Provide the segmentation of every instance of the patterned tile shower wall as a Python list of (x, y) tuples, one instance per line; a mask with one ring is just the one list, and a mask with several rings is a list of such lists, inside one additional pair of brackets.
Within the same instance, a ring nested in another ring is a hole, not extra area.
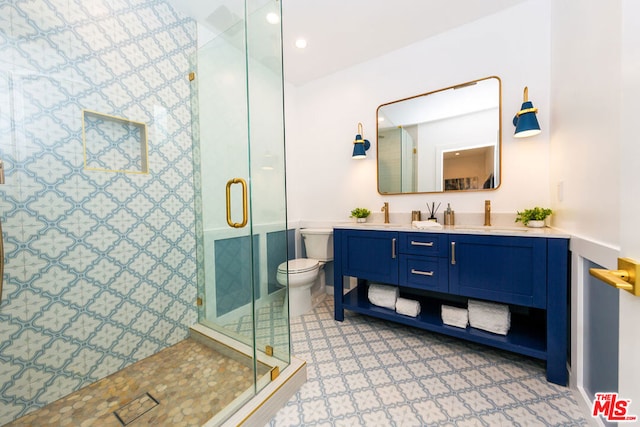
[[(187, 335), (187, 327), (197, 321), (194, 196), (188, 72), (189, 58), (196, 50), (196, 24), (159, 0), (0, 0), (0, 155), (6, 168), (6, 184), (0, 186), (0, 216), (4, 229), (6, 265), (3, 298), (0, 308), (0, 425), (181, 340)], [(83, 108), (148, 125), (148, 174), (85, 170), (82, 131)]]

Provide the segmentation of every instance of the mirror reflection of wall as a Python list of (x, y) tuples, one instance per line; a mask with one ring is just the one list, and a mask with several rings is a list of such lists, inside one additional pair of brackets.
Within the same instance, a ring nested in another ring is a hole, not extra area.
[[(420, 165), (420, 169), (432, 169), (435, 164), (435, 179), (418, 188), (432, 188), (436, 191), (445, 191), (443, 179), (475, 177), (483, 183), (493, 174), (495, 166), (492, 161), (489, 170), (485, 171), (486, 166), (484, 157), (480, 158), (465, 156), (467, 169), (458, 167), (455, 171), (458, 176), (452, 176), (453, 171), (445, 169), (441, 171), (443, 154), (447, 152), (465, 152), (473, 148), (484, 146), (496, 147), (497, 124), (495, 118), (498, 113), (498, 108), (494, 107), (486, 110), (478, 111), (463, 115), (426, 123), (422, 125), (423, 130), (420, 134), (429, 136), (423, 139), (423, 144), (420, 149), (429, 151), (429, 161)], [(473, 163), (472, 159), (477, 159), (479, 163)], [(479, 187), (465, 189), (482, 189)]]
[(494, 188), (494, 153), (495, 151), (493, 146), (458, 150), (444, 152), (442, 156), (443, 182), (445, 191), (474, 190)]
[(378, 172), (380, 177), (380, 192), (389, 193), (415, 192), (417, 187), (416, 182), (417, 174), (415, 170), (417, 161), (417, 150), (414, 142), (415, 140), (407, 130), (401, 127), (384, 129), (378, 133), (378, 152), (381, 159)]
[(378, 192), (388, 194), (496, 189), (500, 182), (500, 157), (501, 139), (500, 118), (501, 112), (500, 79), (492, 77), (382, 105), (378, 109)]

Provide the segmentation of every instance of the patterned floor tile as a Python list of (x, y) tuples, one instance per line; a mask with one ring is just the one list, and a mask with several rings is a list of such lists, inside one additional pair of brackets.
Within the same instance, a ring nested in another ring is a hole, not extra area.
[(308, 362), (308, 380), (267, 425), (271, 427), (296, 426), (456, 426), (489, 426), (591, 426), (591, 417), (581, 411), (571, 389), (546, 382), (543, 361), (349, 312), (342, 323), (333, 320), (333, 300), (328, 297), (310, 313), (291, 320), (292, 353)]

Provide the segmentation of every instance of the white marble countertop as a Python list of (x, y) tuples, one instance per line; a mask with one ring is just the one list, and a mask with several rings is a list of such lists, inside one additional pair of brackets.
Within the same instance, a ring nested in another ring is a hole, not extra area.
[(436, 228), (422, 229), (412, 227), (410, 223), (392, 223), (388, 224), (373, 222), (358, 223), (354, 222), (346, 223), (333, 224), (333, 227), (343, 229), (398, 231), (403, 231), (433, 233), (462, 234), (491, 235), (526, 237), (569, 238), (572, 237), (565, 232), (550, 227), (538, 228), (530, 228), (523, 226), (509, 226), (497, 225), (493, 226), (471, 225), (462, 225), (444, 226), (440, 229)]

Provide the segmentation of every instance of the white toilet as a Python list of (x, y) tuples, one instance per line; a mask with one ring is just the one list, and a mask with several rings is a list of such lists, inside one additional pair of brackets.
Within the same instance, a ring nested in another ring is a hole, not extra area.
[[(333, 260), (333, 230), (329, 228), (304, 228), (300, 230), (308, 258), (298, 258), (279, 264), (277, 272), (277, 280), (279, 284), (289, 286), (288, 294), (290, 311), (290, 317), (298, 316), (306, 313), (312, 309), (312, 287), (318, 287), (324, 294), (325, 280), (323, 268), (326, 262)], [(285, 299), (285, 311), (287, 302)]]

